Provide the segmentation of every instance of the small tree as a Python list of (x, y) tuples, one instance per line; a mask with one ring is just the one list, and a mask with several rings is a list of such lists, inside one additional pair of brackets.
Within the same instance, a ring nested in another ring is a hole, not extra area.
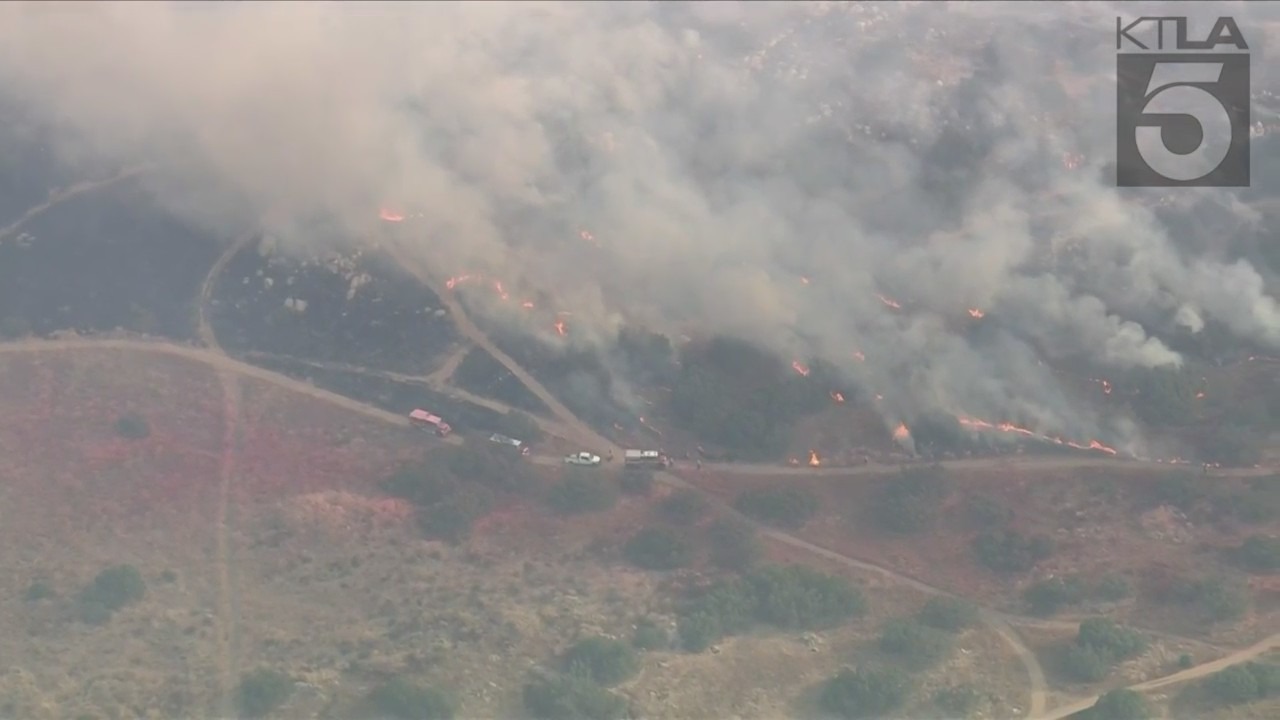
[(1044, 616), (1055, 614), (1062, 607), (1082, 601), (1084, 594), (1084, 588), (1077, 578), (1051, 578), (1038, 581), (1027, 587), (1023, 594), (1023, 598), (1033, 613)]
[(1097, 649), (1073, 644), (1066, 648), (1062, 658), (1063, 670), (1068, 677), (1076, 682), (1087, 683), (1099, 682), (1106, 678), (1110, 671), (1111, 665), (1110, 659)]
[(983, 694), (970, 685), (954, 685), (941, 688), (934, 693), (933, 700), (935, 706), (941, 710), (950, 718), (964, 718), (969, 716), (976, 710), (983, 700)]
[(115, 424), (115, 432), (122, 437), (129, 439), (144, 439), (150, 435), (150, 428), (145, 418), (138, 414), (134, 413), (119, 416)]
[(1132, 690), (1123, 688), (1110, 691), (1101, 696), (1087, 713), (1089, 720), (1148, 720), (1151, 716), (1151, 711), (1144, 698), (1138, 693)]
[(566, 653), (563, 660), (566, 671), (586, 675), (602, 686), (611, 687), (631, 678), (639, 671), (640, 663), (635, 651), (627, 644), (617, 640), (597, 636), (586, 638), (574, 644)]
[(644, 651), (664, 650), (670, 647), (671, 641), (668, 632), (652, 620), (644, 618), (637, 622), (633, 635), (632, 644), (635, 648)]
[(244, 717), (257, 718), (265, 716), (285, 703), (293, 692), (293, 680), (288, 676), (272, 669), (259, 669), (243, 676), (236, 690), (236, 699), (240, 712)]
[(976, 605), (969, 601), (959, 598), (946, 597), (938, 596), (930, 599), (922, 609), (919, 615), (920, 621), (930, 627), (950, 632), (958, 632), (972, 626), (977, 623), (979, 616), (979, 611)]
[(905, 700), (911, 685), (905, 674), (890, 669), (847, 669), (842, 670), (824, 685), (819, 696), (819, 703), (824, 710), (838, 717), (850, 720), (862, 720), (868, 718), (884, 717), (900, 707)]
[(113, 612), (139, 600), (146, 594), (146, 584), (140, 572), (135, 566), (125, 564), (111, 567), (101, 571), (81, 593), (81, 602), (99, 604), (107, 610)]
[(709, 509), (709, 503), (705, 497), (696, 490), (688, 489), (682, 489), (675, 492), (664, 500), (659, 507), (660, 514), (670, 522), (680, 525), (690, 525), (698, 521)]
[(1101, 600), (1108, 602), (1116, 602), (1132, 596), (1132, 588), (1124, 576), (1115, 574), (1108, 574), (1097, 581), (1093, 593)]
[(983, 532), (974, 541), (974, 550), (980, 562), (991, 570), (1002, 573), (1017, 573), (1029, 571), (1039, 563), (1052, 555), (1054, 548), (1052, 540), (1045, 536), (1026, 537), (1011, 530)]
[(1237, 552), (1240, 562), (1248, 569), (1259, 572), (1272, 572), (1280, 569), (1280, 537), (1257, 535), (1252, 535), (1246, 539)]
[(1208, 694), (1220, 703), (1230, 705), (1248, 703), (1259, 699), (1259, 688), (1256, 676), (1243, 666), (1235, 666), (1223, 670), (1211, 676), (1205, 681), (1204, 686)]
[(748, 489), (740, 494), (734, 504), (735, 508), (744, 514), (762, 522), (788, 529), (800, 529), (816, 514), (819, 507), (818, 498), (810, 492), (797, 487)]
[(933, 628), (904, 619), (889, 621), (883, 629), (879, 641), (881, 651), (898, 657), (914, 669), (924, 669), (934, 665), (943, 659), (950, 650), (950, 639), (943, 633)]
[(368, 696), (369, 704), (379, 717), (397, 720), (452, 720), (456, 711), (456, 704), (452, 697), (436, 688), (417, 685), (402, 678), (398, 677), (376, 687)]
[(671, 530), (660, 527), (649, 527), (634, 535), (623, 548), (623, 553), (628, 561), (640, 568), (648, 570), (674, 570), (688, 565), (693, 560), (693, 549), (684, 539)]
[(755, 564), (764, 551), (754, 528), (748, 523), (730, 518), (717, 521), (709, 530), (710, 560), (716, 565), (726, 570), (745, 571)]
[(1096, 649), (1105, 656), (1114, 660), (1123, 660), (1141, 653), (1146, 647), (1146, 640), (1140, 633), (1125, 627), (1108, 618), (1091, 618), (1081, 622), (1076, 640), (1076, 645)]

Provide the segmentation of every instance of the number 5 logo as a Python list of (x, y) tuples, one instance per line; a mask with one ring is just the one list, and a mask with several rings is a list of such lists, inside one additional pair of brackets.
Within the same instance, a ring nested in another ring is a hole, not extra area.
[[(1219, 85), (1224, 65), (1220, 62), (1159, 62), (1153, 66), (1144, 97), (1141, 118), (1154, 124), (1139, 124), (1134, 128), (1137, 149), (1142, 158), (1152, 170), (1173, 181), (1192, 181), (1203, 177), (1214, 171), (1227, 157), (1233, 143), (1233, 121), (1228, 109), (1217, 95), (1204, 89), (1203, 85)], [(1190, 119), (1198, 125), (1201, 135), (1199, 144), (1186, 154), (1174, 152), (1166, 143), (1167, 120), (1162, 121), (1152, 116), (1173, 116)]]

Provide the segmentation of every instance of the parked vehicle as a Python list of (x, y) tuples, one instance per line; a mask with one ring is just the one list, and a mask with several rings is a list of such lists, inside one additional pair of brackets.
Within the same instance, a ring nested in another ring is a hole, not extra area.
[(593, 466), (599, 466), (602, 461), (600, 456), (584, 451), (569, 455), (564, 458), (564, 463), (568, 465)]
[(669, 466), (669, 460), (666, 455), (659, 451), (655, 450), (645, 450), (629, 449), (624, 451), (624, 465), (631, 467), (640, 467), (663, 468)]
[(509, 447), (519, 452), (522, 456), (526, 456), (530, 454), (530, 449), (528, 445), (520, 440), (496, 433), (489, 437), (490, 442)]
[(444, 437), (450, 434), (452, 430), (451, 426), (441, 418), (423, 409), (415, 409), (409, 415), (410, 420), (413, 425), (434, 431), (439, 437)]

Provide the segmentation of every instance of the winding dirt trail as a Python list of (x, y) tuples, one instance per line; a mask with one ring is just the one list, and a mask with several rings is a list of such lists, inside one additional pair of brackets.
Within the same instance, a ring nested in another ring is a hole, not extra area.
[[(1238, 650), (1223, 657), (1173, 674), (1128, 686), (1128, 688), (1137, 692), (1144, 692), (1167, 687), (1203, 678), (1227, 668), (1253, 660), (1276, 649), (1280, 649), (1280, 633), (1276, 633), (1248, 647)], [(1047, 714), (1032, 716), (1031, 720), (1061, 720), (1092, 706), (1101, 696), (1097, 695), (1057, 707)]]
[(115, 175), (110, 177), (96, 180), (80, 182), (57, 191), (44, 202), (30, 208), (15, 221), (0, 229), (0, 241), (19, 230), (28, 222), (56, 206), (81, 194), (119, 182), (140, 175), (151, 167), (143, 165), (124, 169)]

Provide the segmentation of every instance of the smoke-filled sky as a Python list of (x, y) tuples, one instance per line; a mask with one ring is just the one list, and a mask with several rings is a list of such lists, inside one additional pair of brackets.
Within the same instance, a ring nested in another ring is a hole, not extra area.
[[(1215, 320), (1241, 337), (1280, 349), (1280, 310), (1257, 271), (1204, 237), (1173, 239), (1152, 209), (1156, 200), (1214, 205), (1238, 220), (1249, 213), (1231, 193), (1190, 190), (1118, 192), (1106, 167), (1114, 146), (1114, 7), (1106, 3), (320, 3), (0, 3), (0, 89), (61, 127), (68, 158), (103, 153), (122, 162), (160, 160), (152, 185), (173, 207), (225, 234), (259, 224), (301, 252), (356, 241), (378, 231), (380, 206), (411, 216), (395, 228), (441, 274), (481, 273), (501, 279), (513, 293), (551, 292), (573, 315), (574, 342), (606, 338), (625, 320), (672, 332), (727, 332), (762, 341), (790, 357), (823, 356), (884, 395), (889, 423), (925, 408), (1032, 423), (1046, 431), (1088, 436), (1118, 433), (1067, 399), (1039, 357), (1085, 359), (1114, 368), (1178, 364), (1166, 340)], [(1260, 67), (1269, 10), (1239, 3), (1176, 4), (1177, 15), (1235, 15)], [(1159, 6), (1125, 3), (1125, 15), (1150, 14)], [(980, 326), (966, 310), (986, 313)]]

